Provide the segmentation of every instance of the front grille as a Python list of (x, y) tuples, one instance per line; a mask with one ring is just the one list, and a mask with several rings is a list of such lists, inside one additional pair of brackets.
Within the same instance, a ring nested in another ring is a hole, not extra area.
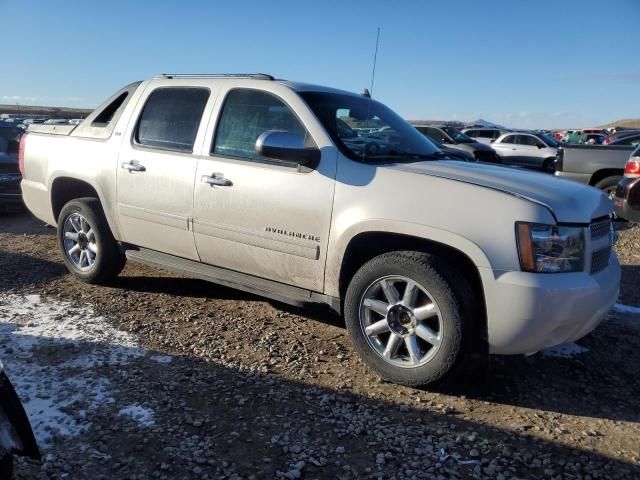
[(599, 221), (591, 224), (590, 227), (591, 239), (594, 240), (601, 238), (609, 234), (611, 227), (611, 222), (610, 218), (605, 220)]
[(599, 272), (603, 270), (608, 266), (611, 254), (611, 250), (610, 246), (605, 248), (597, 251), (592, 254), (591, 269), (592, 274)]

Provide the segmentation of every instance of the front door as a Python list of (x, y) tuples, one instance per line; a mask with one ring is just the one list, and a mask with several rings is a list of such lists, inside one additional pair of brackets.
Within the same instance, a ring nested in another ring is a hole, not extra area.
[(193, 212), (193, 200), (194, 182), (198, 160), (193, 151), (202, 117), (209, 95), (209, 90), (205, 88), (179, 87), (161, 87), (152, 91), (139, 113), (137, 121), (128, 127), (126, 137), (132, 140), (124, 142), (120, 153), (117, 172), (117, 204), (119, 221), (124, 241), (131, 244), (191, 259), (198, 259), (190, 223)]
[[(195, 182), (194, 230), (197, 249), (203, 262), (315, 291), (322, 291), (332, 206), (337, 152), (323, 133), (318, 130), (315, 140), (310, 132), (319, 127), (306, 128), (287, 103), (297, 103), (303, 109), (302, 100), (292, 91), (283, 87), (280, 97), (268, 92), (252, 89), (236, 88), (229, 91), (214, 113), (214, 117), (218, 119), (212, 139), (199, 162)], [(266, 130), (285, 131), (303, 136), (307, 144), (321, 146), (322, 156), (318, 165), (312, 169), (300, 167), (297, 163), (278, 161), (260, 156), (254, 151), (257, 137)]]

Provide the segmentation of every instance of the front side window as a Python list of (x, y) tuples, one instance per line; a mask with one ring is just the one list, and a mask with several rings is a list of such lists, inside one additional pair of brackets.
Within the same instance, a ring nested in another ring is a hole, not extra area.
[(540, 134), (539, 137), (546, 145), (544, 146), (549, 146), (555, 148), (556, 148), (560, 147), (560, 143), (551, 136), (552, 135)]
[(509, 144), (514, 144), (515, 142), (515, 137), (514, 135), (511, 135), (504, 137), (500, 143)]
[(136, 144), (158, 148), (188, 152), (192, 152), (195, 140), (203, 113), (209, 96), (209, 90), (204, 88), (181, 88), (172, 87), (155, 89), (149, 96), (141, 114), (135, 134)]
[[(442, 157), (442, 153), (428, 138), (383, 104), (369, 98), (362, 96), (315, 91), (307, 91), (300, 94), (322, 124), (342, 153), (353, 160), (365, 162), (383, 162), (414, 161), (418, 159), (434, 159)], [(433, 135), (430, 131), (426, 135)]]
[[(261, 159), (260, 155), (255, 150), (256, 139), (264, 132), (270, 130), (283, 131), (299, 135), (305, 138), (305, 144), (312, 142), (306, 130), (290, 109), (283, 101), (271, 94), (262, 91), (243, 89), (237, 89), (229, 92), (221, 113), (211, 153), (221, 155), (251, 159)], [(357, 135), (344, 125), (345, 135)]]

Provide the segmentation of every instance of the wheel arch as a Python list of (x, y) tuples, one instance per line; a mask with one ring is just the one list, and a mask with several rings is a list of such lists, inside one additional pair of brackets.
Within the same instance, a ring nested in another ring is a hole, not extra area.
[[(468, 253), (448, 244), (431, 239), (403, 233), (397, 233), (385, 231), (363, 231), (353, 236), (346, 245), (340, 264), (338, 279), (338, 287), (339, 297), (344, 301), (346, 290), (351, 279), (360, 267), (372, 258), (387, 252), (403, 250), (418, 251), (432, 254), (445, 259), (447, 263), (455, 268), (468, 283), (472, 291), (476, 293), (472, 306), (474, 319), (472, 337), (474, 341), (473, 351), (481, 353), (487, 352), (488, 326), (485, 292), (481, 276), (476, 261)], [(457, 294), (464, 296), (460, 289)], [(484, 260), (489, 264), (485, 256)]]
[(589, 182), (589, 185), (593, 186), (602, 180), (608, 177), (613, 176), (624, 176), (624, 169), (620, 168), (621, 169), (614, 169), (610, 168), (608, 169), (600, 169), (593, 173)]
[(89, 181), (68, 176), (62, 175), (53, 179), (49, 188), (53, 219), (57, 222), (60, 213), (65, 204), (74, 199), (91, 197), (92, 198), (97, 198), (102, 208), (111, 231), (115, 238), (119, 238), (118, 231), (115, 221), (111, 218), (109, 208), (105, 208), (105, 203), (104, 196), (98, 187)]

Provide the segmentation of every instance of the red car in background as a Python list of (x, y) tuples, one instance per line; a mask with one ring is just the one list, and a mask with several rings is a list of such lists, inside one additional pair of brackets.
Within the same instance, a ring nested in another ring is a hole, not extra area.
[(618, 184), (615, 192), (614, 201), (617, 216), (633, 222), (640, 222), (640, 144), (632, 153), (625, 167), (625, 174)]

